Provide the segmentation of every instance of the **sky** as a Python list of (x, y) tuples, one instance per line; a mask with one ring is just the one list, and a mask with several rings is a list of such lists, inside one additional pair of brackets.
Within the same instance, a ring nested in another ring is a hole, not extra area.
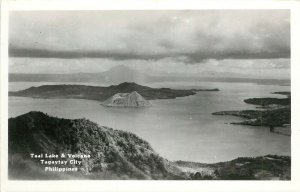
[(123, 65), (146, 72), (156, 73), (160, 72), (171, 73), (200, 73), (204, 71), (231, 72), (252, 75), (256, 75), (267, 78), (289, 78), (290, 74), (290, 12), (286, 10), (202, 10), (196, 11), (182, 10), (180, 11), (16, 11), (10, 12), (9, 25), (9, 67), (10, 73), (62, 73), (95, 72), (105, 71), (114, 66)]

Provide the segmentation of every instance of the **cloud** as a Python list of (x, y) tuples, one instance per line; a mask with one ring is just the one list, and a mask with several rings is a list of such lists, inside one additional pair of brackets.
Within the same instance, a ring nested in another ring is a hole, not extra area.
[(127, 52), (111, 51), (107, 51), (85, 50), (80, 50), (76, 51), (72, 50), (73, 51), (65, 50), (58, 51), (42, 49), (19, 48), (14, 47), (10, 47), (9, 52), (11, 57), (26, 57), (47, 58), (60, 58), (64, 59), (85, 58), (106, 58), (114, 60), (127, 60), (136, 59), (147, 60), (151, 59), (155, 60), (160, 59), (166, 57), (165, 55), (161, 54), (152, 54), (154, 55), (146, 54), (142, 54), (136, 53), (138, 54)]
[(10, 57), (53, 58), (69, 59), (80, 58), (103, 58), (117, 61), (136, 60), (152, 60), (157, 61), (172, 57), (174, 61), (181, 61), (187, 64), (198, 64), (210, 59), (220, 60), (231, 59), (265, 59), (290, 58), (290, 14), (288, 10), (251, 10), (245, 11), (225, 10), (206, 11), (201, 11), (37, 11), (28, 12), (16, 11), (10, 13), (10, 40), (9, 53)]

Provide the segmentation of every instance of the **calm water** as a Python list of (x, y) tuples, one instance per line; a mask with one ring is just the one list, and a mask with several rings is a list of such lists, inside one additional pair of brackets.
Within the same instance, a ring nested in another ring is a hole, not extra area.
[[(290, 86), (259, 85), (248, 83), (170, 83), (165, 83), (149, 84), (149, 86), (156, 87), (166, 87), (187, 89), (190, 88), (218, 88), (222, 91), (216, 92), (200, 92), (195, 95), (191, 96), (174, 99), (158, 100), (151, 101), (153, 106), (149, 108), (138, 109), (122, 108), (108, 108), (101, 106), (99, 102), (95, 101), (72, 99), (36, 99), (20, 97), (9, 97), (9, 116), (14, 117), (33, 110), (42, 111), (55, 116), (67, 118), (80, 118), (84, 117), (96, 122), (100, 125), (108, 126), (113, 128), (132, 132), (149, 142), (156, 151), (162, 156), (172, 160), (183, 160), (203, 162), (216, 162), (230, 160), (240, 156), (256, 156), (269, 154), (290, 155), (290, 137), (268, 132), (270, 130), (265, 127), (256, 127), (237, 125), (230, 125), (229, 122), (241, 121), (241, 118), (228, 116), (214, 116), (210, 113), (225, 110), (255, 109), (255, 106), (244, 103), (243, 99), (254, 97), (284, 97), (280, 95), (269, 94), (270, 92), (279, 91), (290, 91)], [(44, 84), (60, 84), (58, 83), (29, 83), (20, 82), (16, 83), (10, 83), (9, 88), (12, 91)]]

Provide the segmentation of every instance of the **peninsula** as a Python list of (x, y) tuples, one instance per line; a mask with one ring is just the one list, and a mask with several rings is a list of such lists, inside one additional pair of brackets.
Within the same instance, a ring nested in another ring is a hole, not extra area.
[(229, 111), (223, 111), (211, 113), (214, 115), (228, 115), (242, 117), (247, 119), (241, 122), (232, 122), (231, 124), (247, 125), (254, 126), (264, 126), (269, 127), (271, 132), (275, 132), (281, 134), (291, 136), (291, 126), (290, 128), (291, 120), (291, 96), (290, 92), (276, 92), (273, 94), (281, 94), (286, 96), (286, 98), (255, 98), (245, 99), (244, 102), (250, 104), (258, 105), (260, 107), (256, 107), (260, 110), (251, 110)]

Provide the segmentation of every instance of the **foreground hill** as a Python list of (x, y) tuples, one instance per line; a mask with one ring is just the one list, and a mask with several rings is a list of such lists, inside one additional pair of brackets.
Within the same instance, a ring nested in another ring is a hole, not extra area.
[(15, 92), (9, 92), (10, 97), (11, 96), (36, 97), (39, 98), (68, 98), (83, 99), (92, 100), (103, 101), (107, 99), (113, 95), (119, 93), (127, 93), (135, 91), (142, 95), (145, 99), (149, 100), (162, 99), (172, 99), (178, 97), (182, 97), (196, 94), (197, 91), (219, 91), (216, 89), (212, 89), (198, 90), (194, 89), (188, 90), (179, 90), (167, 88), (153, 88), (139, 85), (135, 83), (130, 83), (126, 82), (118, 85), (114, 85), (107, 87), (94, 86), (78, 85), (45, 85), (37, 87), (31, 87), (27, 89)]
[[(9, 119), (9, 139), (10, 169), (12, 177), (21, 177), (21, 175), (28, 175), (33, 178), (38, 177), (34, 174), (42, 174), (43, 177), (45, 173), (39, 164), (39, 159), (30, 159), (30, 153), (39, 154), (82, 154), (89, 155), (92, 157), (84, 160), (81, 166), (82, 170), (78, 173), (70, 174), (74, 176), (85, 176), (89, 178), (120, 178), (125, 179), (129, 178), (142, 179), (159, 179), (164, 178), (173, 179), (178, 178), (169, 169), (169, 162), (158, 155), (147, 142), (128, 132), (120, 131), (105, 127), (100, 126), (86, 119), (78, 119), (72, 120), (52, 117), (40, 112), (31, 112), (15, 118)], [(21, 162), (35, 162), (27, 165)], [(56, 175), (49, 173), (47, 174), (54, 177)], [(18, 171), (18, 167), (23, 169)], [(26, 173), (22, 172), (26, 169)]]
[[(290, 179), (290, 157), (270, 156), (251, 158), (239, 158), (235, 160), (227, 162), (214, 164), (206, 164), (186, 162), (171, 162), (163, 158), (154, 151), (148, 143), (132, 133), (116, 130), (98, 125), (86, 119), (67, 119), (51, 117), (41, 112), (31, 112), (14, 118), (10, 118), (8, 130), (9, 138), (9, 177), (12, 179)], [(82, 161), (81, 164), (73, 165), (69, 164), (65, 165), (55, 164), (55, 162), (65, 159), (52, 157), (46, 158), (46, 154), (51, 154), (55, 155), (68, 154), (89, 155), (90, 158), (69, 157), (64, 160), (73, 160)], [(45, 167), (63, 168), (67, 166), (79, 168), (77, 172), (46, 172)], [(42, 159), (48, 160), (54, 164), (48, 165), (41, 164), (41, 158), (32, 158), (30, 154), (44, 155)]]

